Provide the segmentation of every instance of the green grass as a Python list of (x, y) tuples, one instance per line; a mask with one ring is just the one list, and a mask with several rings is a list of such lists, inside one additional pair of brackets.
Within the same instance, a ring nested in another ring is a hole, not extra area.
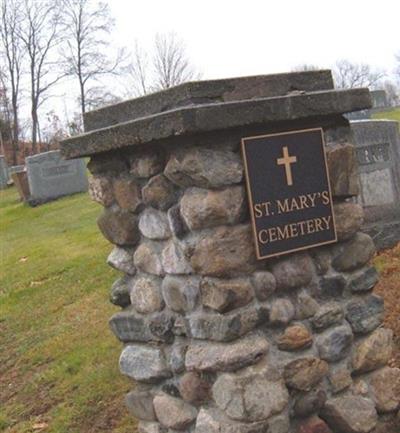
[(49, 433), (95, 433), (99, 432), (130, 433), (135, 431), (135, 423), (125, 410), (122, 402), (124, 393), (133, 385), (118, 372), (118, 360), (120, 345), (108, 329), (108, 319), (116, 309), (108, 301), (109, 289), (117, 274), (104, 263), (111, 246), (99, 234), (95, 220), (101, 210), (99, 206), (91, 202), (86, 194), (74, 195), (34, 208), (19, 203), (15, 187), (0, 193), (0, 431), (10, 433), (44, 432)]
[(396, 108), (398, 109), (394, 109), (383, 112), (375, 113), (372, 117), (375, 119), (381, 119), (396, 120), (400, 122), (400, 108)]

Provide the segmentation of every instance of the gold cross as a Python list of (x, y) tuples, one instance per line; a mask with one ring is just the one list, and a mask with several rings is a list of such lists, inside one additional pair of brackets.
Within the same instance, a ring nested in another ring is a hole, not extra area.
[(288, 186), (292, 186), (293, 185), (293, 181), (291, 168), (291, 164), (297, 162), (297, 157), (295, 156), (289, 156), (288, 147), (284, 146), (283, 149), (283, 157), (277, 159), (277, 164), (280, 165), (284, 165), (286, 174), (287, 182)]

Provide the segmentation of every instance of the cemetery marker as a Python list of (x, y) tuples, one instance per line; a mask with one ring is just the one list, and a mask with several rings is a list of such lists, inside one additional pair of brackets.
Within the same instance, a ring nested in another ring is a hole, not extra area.
[[(139, 432), (274, 432), (287, 433), (296, 431), (373, 432), (386, 422), (379, 412), (397, 412), (400, 400), (394, 385), (400, 376), (400, 370), (385, 366), (391, 357), (392, 331), (383, 328), (384, 300), (371, 292), (379, 277), (369, 262), (376, 251), (372, 239), (360, 230), (363, 220), (363, 208), (354, 201), (359, 192), (357, 164), (350, 126), (343, 114), (371, 107), (368, 89), (335, 90), (328, 70), (296, 73), (188, 83), (164, 91), (85, 114), (85, 134), (62, 141), (61, 150), (66, 158), (90, 157), (90, 196), (105, 208), (97, 221), (104, 236), (115, 246), (107, 261), (124, 274), (111, 286), (111, 301), (122, 308), (110, 320), (110, 328), (124, 345), (120, 358), (120, 371), (138, 384), (126, 397), (126, 405), (139, 422)], [(255, 237), (258, 258), (281, 255), (290, 251), (305, 251), (257, 264), (252, 233)], [(352, 374), (367, 384), (371, 394), (361, 396)], [(245, 181), (250, 195), (251, 224), (246, 208)], [(336, 242), (334, 210), (338, 243), (308, 251), (313, 246)], [(329, 183), (325, 158), (326, 151), (331, 183)], [(241, 139), (244, 164), (239, 153)]]
[(312, 129), (242, 138), (242, 147), (251, 216), (255, 241), (257, 258), (261, 259), (335, 242), (337, 239), (332, 208), (332, 201), (325, 155), (322, 128)]

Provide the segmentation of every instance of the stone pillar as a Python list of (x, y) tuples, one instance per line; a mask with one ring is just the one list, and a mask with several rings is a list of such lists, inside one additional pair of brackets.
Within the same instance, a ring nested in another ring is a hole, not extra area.
[[(111, 329), (123, 344), (120, 360), (120, 371), (133, 380), (132, 390), (126, 397), (126, 405), (139, 422), (139, 433), (275, 433), (302, 432), (367, 433), (378, 427), (381, 414), (395, 414), (399, 406), (399, 370), (386, 366), (391, 354), (392, 331), (382, 328), (383, 300), (371, 292), (378, 279), (377, 271), (368, 264), (375, 251), (371, 237), (359, 232), (363, 219), (363, 208), (349, 200), (358, 194), (357, 168), (349, 125), (343, 113), (370, 107), (370, 97), (367, 89), (334, 91), (329, 70), (183, 84), (169, 90), (88, 113), (85, 118), (86, 134), (62, 142), (62, 153), (69, 158), (90, 156), (90, 195), (105, 208), (97, 221), (101, 232), (115, 246), (106, 261), (122, 273), (111, 289), (111, 302), (122, 308), (110, 320)], [(338, 243), (266, 260), (256, 260), (248, 208), (240, 146), (241, 137), (320, 127), (324, 132), (338, 238)]]

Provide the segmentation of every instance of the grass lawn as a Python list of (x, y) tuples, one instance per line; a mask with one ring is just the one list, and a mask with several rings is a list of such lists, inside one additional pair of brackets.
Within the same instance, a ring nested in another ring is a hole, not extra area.
[(372, 117), (375, 119), (383, 119), (396, 120), (400, 122), (400, 108), (396, 108), (396, 109), (389, 110), (384, 112), (375, 113)]
[(61, 433), (93, 433), (98, 432), (131, 433), (135, 431), (132, 419), (126, 412), (122, 404), (123, 396), (132, 384), (118, 372), (118, 360), (120, 345), (108, 328), (108, 320), (115, 309), (108, 301), (108, 291), (117, 273), (104, 263), (111, 246), (102, 237), (94, 221), (102, 208), (90, 201), (86, 194), (77, 194), (33, 209), (18, 202), (15, 187), (0, 193), (0, 431), (10, 433), (44, 432)]
[[(15, 188), (0, 192), (0, 409), (0, 431), (8, 433), (135, 433), (135, 422), (126, 412), (122, 403), (123, 397), (132, 384), (118, 372), (119, 344), (108, 328), (107, 321), (115, 309), (108, 301), (108, 290), (118, 274), (105, 264), (105, 259), (111, 247), (101, 236), (94, 221), (101, 208), (90, 201), (85, 193), (66, 198), (35, 208), (24, 206), (18, 200)], [(392, 364), (400, 366), (400, 305), (398, 301), (400, 293), (400, 244), (394, 249), (383, 253), (374, 258), (382, 276), (377, 291), (385, 297), (387, 310), (386, 324), (395, 330), (397, 351)]]

